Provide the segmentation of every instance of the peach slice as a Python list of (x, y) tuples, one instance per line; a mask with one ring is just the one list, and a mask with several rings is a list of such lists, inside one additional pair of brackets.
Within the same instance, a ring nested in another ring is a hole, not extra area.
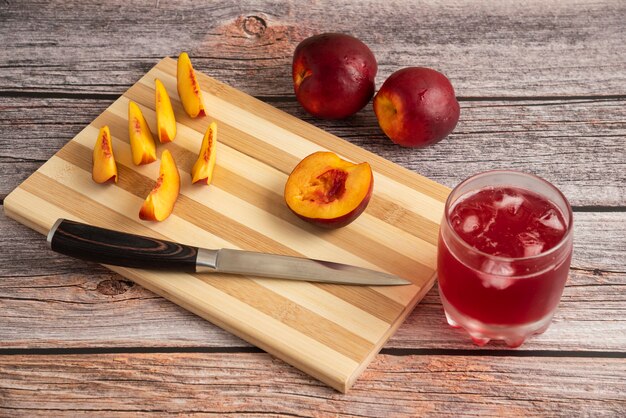
[(152, 134), (144, 117), (138, 105), (134, 101), (129, 101), (128, 117), (129, 133), (130, 142), (133, 162), (136, 166), (150, 163), (156, 160), (156, 146)]
[(180, 190), (180, 176), (175, 162), (169, 150), (164, 150), (161, 156), (161, 163), (159, 171), (159, 176), (153, 189), (148, 195), (141, 208), (139, 214), (140, 219), (144, 220), (159, 221), (165, 220), (172, 212)]
[(209, 126), (204, 136), (198, 158), (193, 167), (191, 172), (192, 176), (192, 183), (201, 182), (209, 185), (212, 179), (213, 170), (215, 165), (216, 155), (217, 129), (217, 124), (213, 121)]
[(302, 219), (318, 226), (326, 228), (339, 228), (347, 225), (356, 219), (365, 209), (370, 200), (373, 189), (373, 174), (369, 163), (354, 164), (339, 158), (336, 154), (329, 152), (316, 152), (303, 159), (294, 169), (288, 177), (285, 187), (284, 196), (289, 209)]
[(117, 184), (118, 176), (117, 167), (112, 148), (112, 142), (109, 127), (106, 125), (99, 129), (99, 134), (94, 147), (93, 152), (92, 179), (98, 183), (104, 183), (112, 179)]
[(156, 108), (157, 130), (159, 141), (162, 143), (172, 142), (176, 135), (176, 122), (171, 102), (168, 94), (163, 84), (159, 79), (155, 79), (155, 92)]
[(186, 52), (182, 52), (179, 56), (177, 62), (177, 90), (184, 109), (189, 116), (193, 118), (206, 115), (200, 87), (198, 82), (188, 54)]

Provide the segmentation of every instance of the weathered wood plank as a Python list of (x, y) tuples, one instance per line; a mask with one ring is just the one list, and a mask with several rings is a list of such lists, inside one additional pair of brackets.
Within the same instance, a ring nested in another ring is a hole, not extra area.
[(397, 416), (447, 415), (452, 416), (622, 416), (626, 411), (626, 363), (621, 359), (428, 356), (399, 356), (379, 355), (348, 394), (339, 394), (300, 372), (261, 353), (189, 353), (185, 354), (131, 354), (28, 356), (0, 356), (0, 412), (13, 416), (16, 412), (36, 416), (52, 413), (75, 414), (79, 413), (115, 415), (124, 413), (141, 414), (159, 413), (186, 414), (199, 413), (248, 415), (279, 414), (298, 416), (389, 416), (390, 412)]
[(280, 2), (256, 0), (243, 3), (232, 0), (200, 6), (191, 0), (146, 3), (110, 2), (94, 4), (79, 1), (11, 2), (0, 7), (0, 39), (4, 40), (0, 54), (0, 91), (121, 93), (164, 55), (176, 56), (182, 50), (189, 51), (196, 67), (253, 95), (280, 96), (293, 94), (290, 73), (291, 57), (297, 43), (309, 35), (329, 31), (352, 33), (370, 46), (379, 61), (378, 86), (390, 74), (401, 67), (418, 65), (436, 68), (447, 74), (461, 97), (507, 96), (626, 95), (626, 33), (623, 17), (626, 13), (626, 5), (619, 0), (591, 1), (580, 0), (547, 4), (538, 0), (522, 3), (512, 0), (496, 2), (460, 0), (422, 3), (417, 9), (412, 1), (393, 2), (377, 1), (363, 7), (359, 1), (342, 4), (340, 13), (335, 13), (336, 3), (330, 0), (311, 2), (298, 1)]
[[(42, 236), (7, 218), (0, 217), (0, 270), (0, 348), (106, 347), (245, 347), (249, 345), (169, 302), (97, 265), (74, 260), (48, 251)], [(573, 269), (553, 323), (547, 332), (523, 345), (521, 350), (622, 351), (626, 350), (626, 320), (624, 316), (626, 281), (624, 262), (626, 247), (626, 213), (577, 213)], [(476, 348), (463, 333), (446, 325), (436, 287), (418, 305), (385, 348), (419, 349), (469, 349)], [(485, 347), (485, 351), (507, 349), (504, 345), (492, 344)], [(615, 238), (609, 248), (602, 239), (610, 234)]]
[[(414, 4), (408, 1), (343, 4), (339, 13), (333, 1), (275, 3), (263, 0), (201, 4), (191, 0), (137, 3), (56, 1), (2, 2), (0, 16), (0, 200), (165, 55), (189, 51), (196, 68), (366, 148), (450, 187), (477, 170), (509, 166), (542, 175), (557, 184), (576, 206), (626, 206), (626, 185), (624, 98), (626, 94), (626, 4), (618, 0), (560, 2), (477, 2), (462, 0)], [(483, 356), (378, 356), (349, 395), (340, 395), (285, 364), (260, 353), (147, 354), (0, 356), (0, 416), (94, 415), (150, 415), (156, 412), (310, 416), (331, 415), (477, 415), (622, 416), (626, 414), (626, 370), (623, 359), (586, 358), (498, 357), (494, 351), (505, 347), (488, 345)], [(48, 253), (41, 236), (0, 215), (0, 348), (199, 347), (239, 351), (248, 344), (99, 266), (78, 262)], [(379, 131), (370, 107), (344, 122), (318, 121), (303, 113), (293, 98), (290, 75), (291, 53), (301, 38), (324, 31), (352, 32), (371, 46), (379, 61), (378, 87), (390, 73), (403, 66), (423, 64), (448, 74), (462, 100), (462, 120), (451, 138), (427, 150), (403, 150), (388, 143)], [(522, 346), (521, 351), (610, 351), (624, 353), (626, 330), (624, 319), (626, 276), (625, 213), (577, 213), (574, 268), (554, 323), (546, 334)], [(437, 292), (433, 288), (385, 348), (405, 350), (474, 349), (465, 336), (445, 325)]]
[[(545, 333), (526, 342), (520, 349), (524, 350), (587, 351), (617, 351), (626, 353), (626, 322), (624, 318), (626, 279), (626, 273), (595, 273), (573, 270), (550, 328)], [(463, 331), (449, 327), (446, 323), (437, 288), (433, 288), (425, 297), (386, 346), (388, 348), (470, 349), (475, 348), (467, 335)], [(492, 343), (482, 349), (492, 350), (507, 349), (504, 344)]]
[[(535, 173), (555, 183), (576, 206), (626, 206), (626, 158), (623, 147), (623, 140), (626, 136), (626, 121), (623, 110), (626, 105), (626, 100), (530, 101), (511, 101), (463, 102), (461, 119), (455, 132), (440, 143), (422, 150), (402, 148), (391, 143), (382, 133), (370, 106), (346, 121), (324, 121), (308, 116), (295, 100), (285, 99), (271, 104), (281, 109), (399, 164), (448, 186), (452, 187), (471, 174), (489, 169), (512, 168)], [(3, 133), (0, 140), (0, 173), (0, 199), (16, 187), (110, 104), (111, 100), (90, 100), (38, 98), (0, 98), (0, 129)]]

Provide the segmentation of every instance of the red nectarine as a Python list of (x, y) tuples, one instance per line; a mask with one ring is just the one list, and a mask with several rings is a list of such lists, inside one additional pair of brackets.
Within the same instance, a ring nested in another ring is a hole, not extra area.
[(409, 147), (423, 147), (438, 142), (452, 132), (458, 121), (460, 113), (460, 108), (455, 96), (454, 90), (449, 80), (442, 74), (432, 69), (421, 67), (409, 67), (394, 72), (383, 84), (374, 99), (374, 108), (380, 127), (389, 138), (398, 145)]
[(377, 62), (369, 47), (356, 38), (345, 34), (333, 33), (326, 33), (307, 38), (297, 46), (293, 56), (292, 73), (296, 98), (306, 111), (317, 117), (331, 119), (339, 119), (347, 117), (359, 111), (369, 102), (375, 91), (375, 78), (377, 71)]

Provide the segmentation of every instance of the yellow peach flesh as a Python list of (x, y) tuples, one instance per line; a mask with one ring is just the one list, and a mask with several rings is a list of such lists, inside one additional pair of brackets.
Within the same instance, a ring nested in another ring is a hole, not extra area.
[(133, 163), (136, 165), (148, 164), (156, 160), (156, 146), (152, 134), (144, 117), (138, 105), (132, 101), (129, 101), (129, 114), (128, 118), (129, 126), (129, 134)]
[(192, 183), (201, 182), (208, 185), (211, 181), (216, 159), (217, 126), (216, 122), (212, 122), (209, 126), (204, 136), (198, 158), (192, 169)]
[(94, 147), (93, 154), (92, 179), (98, 183), (104, 183), (112, 179), (117, 184), (118, 176), (117, 167), (113, 153), (112, 144), (109, 127), (106, 125), (99, 130), (99, 134)]
[(206, 114), (199, 84), (194, 70), (189, 57), (187, 53), (184, 52), (179, 55), (177, 63), (177, 88), (183, 107), (188, 115), (193, 118), (199, 116), (203, 116)]
[(162, 221), (166, 219), (172, 212), (180, 190), (180, 176), (175, 162), (168, 149), (162, 152), (159, 176), (153, 189), (149, 194), (143, 204), (139, 213), (139, 217), (144, 220)]
[(155, 79), (155, 94), (157, 126), (157, 132), (160, 143), (165, 143), (173, 141), (176, 135), (176, 122), (170, 98), (163, 84), (159, 79)]
[(371, 169), (368, 163), (355, 164), (342, 160), (336, 154), (325, 152), (313, 154), (301, 161), (289, 177), (285, 190), (285, 198), (289, 207), (301, 217), (315, 219), (327, 219), (331, 220), (355, 211), (366, 199), (371, 190), (371, 185), (373, 177)]

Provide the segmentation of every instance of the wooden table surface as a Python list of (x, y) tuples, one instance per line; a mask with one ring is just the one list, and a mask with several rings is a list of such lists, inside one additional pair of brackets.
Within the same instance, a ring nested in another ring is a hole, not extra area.
[[(140, 5), (122, 1), (6, 1), (0, 4), (0, 201), (163, 57), (188, 51), (197, 69), (296, 116), (451, 188), (470, 174), (496, 168), (512, 168), (534, 173), (551, 181), (565, 193), (574, 208), (575, 246), (570, 277), (550, 330), (515, 350), (498, 343), (477, 348), (464, 333), (447, 327), (436, 289), (428, 293), (347, 395), (341, 394), (209, 323), (100, 266), (50, 253), (42, 236), (2, 215), (0, 221), (0, 416), (183, 414), (325, 416), (508, 415), (617, 416), (626, 414), (626, 56), (626, 4), (622, 1), (398, 1), (338, 2), (328, 1), (154, 1)], [(378, 86), (397, 68), (423, 65), (444, 72), (452, 81), (461, 105), (461, 119), (455, 131), (441, 143), (422, 150), (396, 147), (382, 135), (370, 106), (344, 121), (322, 121), (307, 115), (295, 100), (290, 73), (293, 49), (306, 36), (328, 31), (351, 33), (368, 44), (379, 61)]]

